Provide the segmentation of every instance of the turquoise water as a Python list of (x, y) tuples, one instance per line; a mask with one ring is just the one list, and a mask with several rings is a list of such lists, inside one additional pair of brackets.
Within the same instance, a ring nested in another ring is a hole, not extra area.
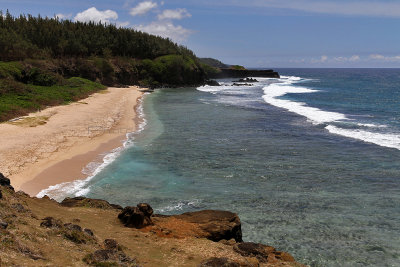
[(245, 240), (265, 243), (293, 254), (298, 261), (313, 266), (400, 266), (400, 136), (400, 70), (381, 70), (380, 74), (372, 70), (285, 70), (278, 70), (285, 76), (281, 79), (264, 79), (250, 87), (231, 87), (231, 80), (222, 80), (223, 87), (188, 88), (159, 90), (145, 97), (143, 107), (147, 123), (143, 131), (135, 134), (132, 146), (122, 151), (117, 159), (109, 164), (83, 187), (86, 196), (105, 199), (121, 205), (134, 205), (140, 202), (149, 202), (158, 213), (171, 214), (204, 209), (220, 209), (234, 211), (240, 215)]

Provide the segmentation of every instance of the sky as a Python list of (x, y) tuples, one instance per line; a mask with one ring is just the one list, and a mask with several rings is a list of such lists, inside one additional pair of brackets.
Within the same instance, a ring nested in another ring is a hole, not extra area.
[(237, 64), (255, 68), (266, 67), (270, 68), (297, 67), (317, 68), (326, 67), (400, 67), (400, 0), (241, 0), (89, 0), (0, 0), (0, 10), (9, 10), (12, 15), (28, 14), (52, 17), (57, 16), (61, 19), (69, 19), (75, 21), (98, 21), (115, 24), (120, 27), (128, 27), (166, 37), (193, 50), (200, 57), (211, 57), (216, 58), (228, 64)]

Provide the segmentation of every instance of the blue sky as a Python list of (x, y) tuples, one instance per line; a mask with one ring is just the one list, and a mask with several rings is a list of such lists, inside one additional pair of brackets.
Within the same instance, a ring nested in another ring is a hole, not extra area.
[(114, 23), (122, 27), (130, 27), (167, 37), (190, 48), (200, 57), (214, 57), (230, 64), (239, 64), (251, 67), (400, 67), (400, 0), (248, 0), (244, 1), (234, 0), (115, 0), (0, 0), (0, 10), (9, 9), (12, 14), (17, 15), (21, 13), (53, 17), (57, 15), (61, 18), (84, 21), (93, 20)]

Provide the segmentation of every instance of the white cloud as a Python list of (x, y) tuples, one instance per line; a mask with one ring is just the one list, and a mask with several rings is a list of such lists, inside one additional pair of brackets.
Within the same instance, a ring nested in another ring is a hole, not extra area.
[(167, 37), (175, 41), (181, 41), (186, 40), (188, 36), (192, 33), (192, 31), (183, 27), (179, 25), (175, 25), (171, 22), (160, 21), (156, 21), (151, 23), (147, 25), (139, 25), (135, 27), (138, 30), (146, 32), (155, 35), (163, 37)]
[(311, 59), (311, 63), (324, 63), (328, 60), (328, 56), (324, 55), (323, 55), (318, 59)]
[(358, 0), (335, 1), (331, 0), (324, 1), (318, 0), (249, 0), (245, 1), (229, 0), (222, 0), (218, 1), (212, 0), (203, 0), (202, 3), (209, 5), (217, 5), (230, 6), (234, 5), (248, 8), (249, 7), (254, 7), (259, 8), (261, 7), (298, 10), (314, 13), (335, 14), (343, 15), (360, 16), (393, 17), (400, 17), (400, 2), (398, 1)]
[(355, 62), (360, 60), (360, 56), (356, 55), (352, 55), (354, 56), (351, 56), (348, 60), (352, 62)]
[(379, 54), (371, 54), (369, 57), (369, 59), (378, 61), (391, 62), (395, 62), (400, 61), (400, 55), (396, 56), (386, 56)]
[(350, 57), (342, 57), (344, 56), (335, 57), (334, 60), (338, 62), (356, 62), (361, 60), (359, 59), (361, 59), (359, 55), (354, 55)]
[(175, 19), (179, 20), (185, 18), (191, 17), (191, 14), (185, 9), (180, 8), (180, 9), (171, 10), (171, 9), (164, 10), (161, 14), (158, 15), (158, 19), (160, 20), (169, 19)]
[(60, 19), (61, 20), (70, 19), (72, 16), (72, 14), (65, 14), (59, 13), (55, 15), (55, 17)]
[(159, 4), (149, 1), (145, 1), (138, 4), (138, 5), (130, 10), (130, 13), (132, 16), (143, 15), (147, 13), (151, 10), (157, 7), (158, 5)]
[(82, 12), (77, 14), (74, 18), (75, 21), (86, 22), (92, 21), (93, 22), (97, 22), (110, 23), (110, 20), (116, 20), (118, 19), (118, 15), (115, 11), (109, 10), (100, 11), (95, 8), (96, 7), (92, 7)]

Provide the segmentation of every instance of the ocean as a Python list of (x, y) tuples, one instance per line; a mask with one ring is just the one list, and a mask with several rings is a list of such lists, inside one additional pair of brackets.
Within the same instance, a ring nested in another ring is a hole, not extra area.
[(264, 243), (290, 253), (300, 262), (313, 266), (400, 266), (400, 69), (278, 69), (282, 79), (259, 78), (250, 86), (232, 86), (233, 79), (218, 80), (223, 85), (219, 87), (206, 86), (197, 88), (165, 89), (146, 95), (139, 109), (141, 116), (141, 130), (129, 135), (124, 147), (105, 156), (104, 163), (90, 165), (91, 175), (87, 180), (63, 184), (41, 192), (60, 200), (67, 196), (84, 195), (91, 198), (100, 198), (124, 206), (147, 201), (158, 213), (172, 214), (205, 209), (221, 209), (236, 212), (241, 217), (244, 240)]

